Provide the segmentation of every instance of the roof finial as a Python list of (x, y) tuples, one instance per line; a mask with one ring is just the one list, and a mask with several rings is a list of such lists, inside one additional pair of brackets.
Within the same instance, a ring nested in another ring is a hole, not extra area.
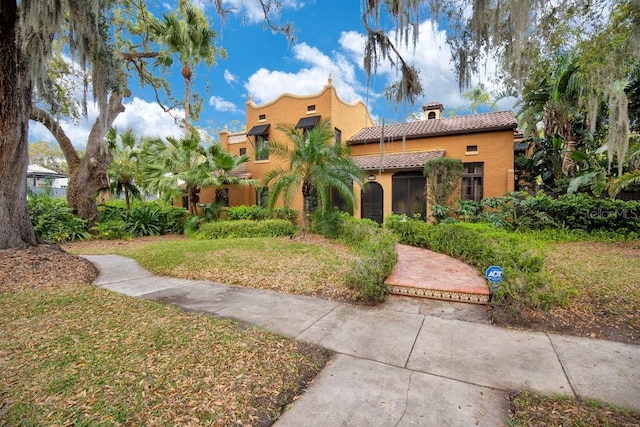
[(328, 86), (331, 87), (333, 82), (332, 76), (330, 72), (328, 79)]

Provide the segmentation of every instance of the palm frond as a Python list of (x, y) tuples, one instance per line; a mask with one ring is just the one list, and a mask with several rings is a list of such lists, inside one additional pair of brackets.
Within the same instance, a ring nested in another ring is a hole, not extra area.
[(636, 170), (626, 173), (614, 180), (609, 189), (609, 194), (611, 198), (615, 198), (620, 191), (622, 191), (632, 185), (636, 184), (640, 184), (640, 169), (636, 169)]

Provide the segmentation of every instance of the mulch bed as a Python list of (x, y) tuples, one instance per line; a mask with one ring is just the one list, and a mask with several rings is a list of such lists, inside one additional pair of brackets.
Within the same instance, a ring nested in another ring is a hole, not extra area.
[(97, 268), (87, 260), (77, 256), (72, 255), (53, 245), (40, 245), (23, 249), (12, 249), (0, 250), (0, 293), (13, 292), (26, 289), (43, 289), (66, 286), (73, 284), (92, 284), (98, 274)]

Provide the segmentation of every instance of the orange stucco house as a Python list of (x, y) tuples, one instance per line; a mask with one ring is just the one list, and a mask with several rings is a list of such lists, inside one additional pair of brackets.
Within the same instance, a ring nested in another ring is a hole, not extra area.
[[(512, 112), (506, 111), (450, 118), (440, 117), (444, 107), (439, 103), (429, 103), (423, 107), (425, 118), (414, 122), (375, 126), (365, 105), (360, 101), (349, 103), (340, 100), (330, 77), (320, 94), (305, 96), (285, 94), (273, 101), (259, 106), (250, 99), (246, 104), (246, 131), (233, 133), (226, 131), (220, 132), (220, 141), (224, 149), (235, 155), (247, 154), (249, 161), (235, 174), (259, 180), (271, 169), (284, 165), (284, 160), (269, 158), (265, 147), (268, 140), (287, 141), (286, 137), (276, 128), (282, 124), (293, 124), (301, 130), (312, 127), (322, 119), (330, 119), (335, 131), (335, 142), (349, 145), (355, 162), (368, 173), (366, 192), (355, 188), (358, 204), (353, 216), (373, 219), (379, 222), (392, 213), (426, 214), (423, 167), (427, 160), (443, 156), (461, 159), (466, 169), (461, 184), (461, 198), (478, 200), (501, 195), (514, 190), (514, 132), (517, 122)], [(203, 201), (221, 199), (229, 206), (264, 204), (269, 190), (262, 188), (232, 186), (224, 189), (207, 189), (200, 195)], [(290, 207), (302, 211), (302, 198), (301, 194)]]

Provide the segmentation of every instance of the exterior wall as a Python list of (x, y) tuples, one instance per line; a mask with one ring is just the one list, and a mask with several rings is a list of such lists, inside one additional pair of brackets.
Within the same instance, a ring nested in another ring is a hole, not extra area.
[[(387, 154), (406, 152), (413, 152), (437, 150), (445, 150), (445, 156), (460, 159), (464, 163), (483, 163), (483, 198), (499, 196), (514, 190), (514, 177), (513, 130), (508, 130), (461, 135), (450, 135), (408, 140), (404, 142), (400, 141), (384, 142), (383, 152)], [(368, 171), (368, 175), (383, 187), (383, 208), (384, 218), (392, 213), (392, 178), (394, 174), (402, 170)], [(353, 156), (378, 154), (382, 151), (379, 143), (369, 143), (351, 146)], [(478, 147), (476, 152), (467, 152), (466, 147), (474, 145)], [(357, 189), (358, 204), (360, 207), (360, 189)], [(355, 213), (355, 217), (361, 217), (359, 208)]]
[[(255, 126), (269, 124), (268, 137), (270, 141), (289, 142), (286, 134), (276, 128), (281, 125), (288, 125), (295, 126), (302, 117), (320, 116), (320, 120), (330, 120), (333, 126), (341, 131), (343, 144), (363, 127), (374, 125), (365, 105), (361, 101), (351, 104), (341, 101), (330, 81), (319, 94), (304, 96), (285, 94), (273, 101), (262, 105), (257, 105), (251, 100), (246, 103), (246, 126), (247, 132)], [(232, 154), (239, 155), (240, 148), (245, 148), (248, 156), (247, 168), (253, 179), (261, 181), (268, 172), (278, 167), (286, 167), (286, 160), (271, 157), (267, 160), (256, 160), (255, 151), (255, 144), (256, 138), (245, 133), (230, 133), (224, 130), (220, 135), (220, 141), (223, 148)], [(235, 186), (230, 189), (229, 206), (244, 205), (252, 205), (256, 203), (255, 190), (251, 188)], [(303, 203), (300, 190), (290, 207), (302, 212)], [(310, 105), (315, 105), (315, 110), (308, 111)], [(284, 206), (280, 199), (275, 206)], [(261, 114), (265, 116), (264, 120), (260, 119)]]

